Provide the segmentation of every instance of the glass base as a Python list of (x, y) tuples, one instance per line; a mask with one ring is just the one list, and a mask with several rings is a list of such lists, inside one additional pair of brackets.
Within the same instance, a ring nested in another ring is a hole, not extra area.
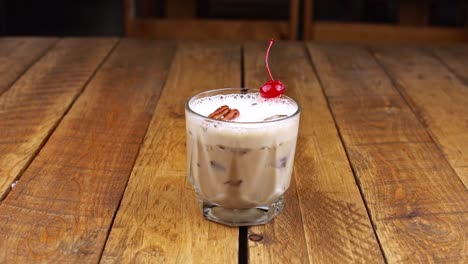
[(283, 210), (284, 204), (284, 195), (282, 195), (275, 201), (268, 205), (259, 206), (252, 208), (240, 209), (224, 208), (218, 205), (202, 199), (202, 198), (197, 195), (197, 199), (201, 208), (204, 217), (209, 220), (230, 226), (249, 226), (266, 224)]

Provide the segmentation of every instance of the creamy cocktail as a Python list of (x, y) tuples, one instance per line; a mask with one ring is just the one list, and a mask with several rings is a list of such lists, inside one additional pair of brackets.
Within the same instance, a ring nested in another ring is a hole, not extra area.
[[(186, 106), (187, 145), (189, 177), (196, 191), (198, 200), (206, 218), (229, 225), (252, 225), (266, 223), (283, 209), (283, 194), (289, 186), (293, 167), (294, 155), (299, 123), (299, 107), (295, 101), (283, 95), (275, 98), (262, 98), (257, 90), (237, 89), (220, 89), (201, 93), (189, 99)], [(221, 106), (228, 109), (224, 111), (224, 116), (236, 116), (232, 119), (225, 120), (222, 115), (216, 115), (216, 111), (223, 115)]]

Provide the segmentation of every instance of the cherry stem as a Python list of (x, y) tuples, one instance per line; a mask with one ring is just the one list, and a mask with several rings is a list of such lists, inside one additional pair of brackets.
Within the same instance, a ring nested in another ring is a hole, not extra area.
[(265, 62), (266, 68), (271, 80), (273, 81), (274, 80), (269, 67), (268, 61), (270, 49), (273, 43), (274, 43), (274, 39), (272, 38), (269, 43), (269, 46), (268, 46), (265, 58)]

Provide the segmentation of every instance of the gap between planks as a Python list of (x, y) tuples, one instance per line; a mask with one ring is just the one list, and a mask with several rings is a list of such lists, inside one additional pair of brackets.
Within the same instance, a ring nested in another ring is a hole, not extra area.
[[(427, 54), (431, 56), (437, 60), (449, 70), (464, 86), (468, 86), (468, 79), (457, 71), (454, 67), (449, 64), (442, 56), (433, 50), (439, 47), (433, 47), (425, 49), (427, 53)], [(466, 48), (468, 48), (467, 46), (463, 46)]]
[[(19, 171), (15, 178), (13, 179), (12, 184), (0, 197), (0, 205), (5, 200), (14, 187), (21, 178), (21, 177), (34, 160), (37, 155), (45, 145), (48, 141), (51, 136), (55, 131), (63, 119), (67, 114), (74, 104), (84, 91), (89, 83), (94, 77), (96, 73), (101, 67), (117, 46), (121, 39), (118, 39), (111, 47), (107, 53), (100, 62), (84, 83), (71, 102), (62, 114), (57, 120), (55, 124), (53, 124), (48, 133), (33, 152), (27, 159), (24, 165)], [(47, 48), (36, 60), (32, 63), (10, 84), (8, 88), (3, 91), (4, 93), (11, 88), (29, 69), (54, 48), (55, 48), (62, 39), (57, 39), (54, 43)], [(0, 92), (0, 97), (4, 94)]]
[[(125, 45), (118, 45), (119, 49), (111, 54), (109, 59), (92, 80), (89, 87), (72, 108), (50, 140), (26, 172), (24, 177), (29, 177), (20, 190), (15, 190), (0, 208), (6, 214), (0, 214), (3, 225), (1, 231), (7, 238), (0, 243), (6, 250), (0, 250), (0, 263), (2, 258), (46, 259), (61, 258), (70, 261), (74, 259), (89, 260), (98, 258), (101, 251), (92, 250), (104, 245), (107, 227), (112, 218), (121, 196), (131, 170), (129, 167), (135, 159), (139, 146), (150, 120), (148, 116), (154, 108), (160, 84), (165, 79), (158, 77), (165, 73), (173, 48), (167, 44), (154, 47), (151, 43), (127, 40)], [(122, 140), (122, 145), (112, 146), (112, 141), (99, 144), (98, 136), (105, 140), (107, 136)], [(70, 133), (82, 139), (69, 146), (62, 146), (67, 140)], [(18, 213), (19, 209), (28, 209), (28, 214), (22, 213), (18, 221), (9, 221), (14, 213)], [(74, 171), (61, 171), (60, 163), (67, 165), (78, 165)], [(46, 241), (53, 251), (43, 252), (39, 247), (44, 244), (44, 236)], [(101, 168), (107, 164), (110, 168), (97, 175), (94, 167)], [(127, 75), (115, 80), (114, 74), (122, 73), (122, 70), (127, 70)], [(42, 187), (50, 190), (42, 196), (34, 195), (41, 191)], [(51, 179), (56, 181), (59, 187), (46, 185)], [(69, 201), (79, 201), (79, 207), (69, 205)], [(155, 61), (150, 57), (161, 55), (160, 60)], [(84, 124), (83, 134), (76, 126)], [(59, 233), (55, 228), (64, 228), (63, 224), (73, 227), (61, 229)], [(103, 128), (110, 129), (108, 134), (102, 134)], [(62, 225), (54, 225), (58, 217)], [(36, 202), (35, 198), (45, 198), (40, 202)], [(59, 194), (67, 198), (58, 199)], [(21, 247), (22, 243), (27, 243), (27, 247)], [(136, 90), (129, 90), (132, 84)], [(34, 186), (34, 181), (42, 186)], [(133, 112), (127, 110), (134, 106)], [(50, 171), (42, 169), (47, 166)]]
[[(50, 50), (59, 42), (59, 38), (36, 38), (14, 37), (0, 37), (0, 47), (6, 48), (8, 53), (7, 55), (0, 53), (0, 56), (6, 56), (6, 60), (2, 66), (7, 66), (8, 68), (5, 73), (0, 66), (0, 72), (5, 75), (0, 76), (1, 83), (0, 84), (0, 96), (16, 83), (16, 81), (26, 72)], [(30, 58), (23, 58), (25, 52), (33, 53)], [(17, 45), (12, 50), (7, 47), (12, 44), (7, 42), (12, 42)], [(8, 74), (12, 74), (13, 70), (14, 77), (8, 80)], [(3, 83), (2, 77), (7, 79), (5, 83)], [(15, 73), (15, 66), (20, 67)], [(21, 57), (19, 58), (15, 57), (20, 53)], [(27, 59), (27, 63), (23, 61)], [(12, 64), (16, 64), (13, 67)]]
[[(434, 144), (412, 111), (383, 71), (368, 51), (359, 46), (327, 45), (321, 46), (309, 44), (309, 52), (319, 54), (313, 56), (316, 67), (321, 66), (317, 70), (321, 72), (326, 85), (322, 85), (332, 107), (335, 111), (336, 124), (342, 128), (343, 143), (349, 148), (350, 158), (356, 168), (356, 175), (360, 177), (364, 193), (373, 199), (368, 205), (377, 225), (376, 229), (389, 262), (406, 259), (421, 260), (462, 257), (464, 248), (463, 239), (464, 234), (456, 231), (463, 223), (460, 215), (450, 213), (455, 212), (466, 213), (465, 198), (461, 183), (455, 179), (451, 180), (454, 175), (449, 165), (442, 157), (442, 153)], [(374, 126), (369, 126), (370, 131), (358, 129), (363, 125), (373, 125), (376, 118), (381, 121)], [(400, 149), (394, 144), (387, 145), (379, 143), (396, 141), (402, 139)], [(376, 143), (374, 148), (370, 145), (361, 149), (360, 143)], [(423, 217), (431, 213), (439, 215), (445, 218)], [(394, 221), (385, 219), (395, 216), (402, 216)], [(421, 144), (405, 144), (415, 139)], [(439, 248), (445, 242), (440, 239), (446, 239), (447, 247)], [(415, 161), (429, 161), (430, 163), (415, 163)], [(413, 190), (422, 190), (413, 195)], [(442, 180), (440, 189), (438, 180)], [(454, 190), (452, 194), (446, 190)], [(379, 161), (384, 164), (374, 164)]]
[[(100, 255), (98, 259), (101, 261), (105, 249), (112, 229), (118, 212), (119, 212), (125, 192), (127, 191), (128, 184), (130, 180), (131, 172), (130, 170), (125, 186), (119, 201), (116, 209), (114, 213), (108, 229), (104, 244), (101, 250)], [(138, 148), (137, 153), (133, 161), (132, 168), (134, 167), (140, 154), (143, 144), (148, 134), (149, 127), (151, 122), (146, 123), (145, 135), (141, 138)], [(151, 120), (155, 112), (157, 107), (159, 103), (159, 100), (166, 84), (168, 75), (166, 75), (161, 85), (160, 91), (156, 99), (156, 102), (152, 112), (151, 110)], [(171, 61), (168, 67), (169, 69), (171, 68), (174, 61), (174, 54), (171, 59)], [(177, 52), (176, 50), (174, 53)]]
[[(420, 110), (416, 103), (412, 103), (410, 99), (411, 97), (397, 80), (390, 72), (388, 68), (381, 59), (376, 56), (376, 52), (370, 47), (365, 47), (365, 48), (386, 75), (391, 82), (395, 89), (399, 94), (411, 111), (417, 118), (418, 121), (421, 125), (426, 131), (430, 137), (431, 142), (444, 154), (443, 159), (451, 166), (449, 166), (454, 174), (458, 176), (458, 179), (465, 188), (468, 189), (468, 185), (464, 181), (459, 173), (454, 166), (453, 162), (449, 159), (448, 154), (444, 150), (443, 145), (438, 139), (438, 137), (431, 127), (425, 120), (422, 115), (423, 109)], [(465, 79), (459, 75), (450, 67), (438, 56), (431, 51), (427, 49), (418, 48), (420, 51), (438, 61), (451, 73), (466, 87)]]
[[(247, 264), (248, 262), (249, 256), (248, 235), (249, 231), (249, 227), (239, 227), (238, 230), (239, 234), (238, 249), (238, 263), (241, 264)], [(240, 70), (241, 88), (246, 88), (245, 85), (245, 66), (244, 64), (245, 60), (244, 55), (245, 57), (245, 44), (243, 43), (241, 44), (240, 45)]]
[(323, 96), (325, 99), (329, 112), (330, 112), (342, 146), (345, 152), (348, 163), (351, 168), (353, 176), (357, 185), (365, 207), (366, 211), (368, 217), (371, 222), (371, 225), (381, 253), (384, 259), (385, 263), (389, 263), (387, 257), (383, 249), (382, 244), (376, 230), (377, 229), (375, 220), (373, 218), (368, 205), (368, 202), (362, 189), (362, 186), (353, 164), (351, 161), (349, 153), (348, 148), (345, 147), (345, 143), (343, 137), (342, 132), (339, 127), (336, 120), (335, 114), (331, 107), (329, 99), (326, 94), (324, 90), (324, 86), (322, 81), (322, 77), (318, 73), (316, 66), (311, 56), (311, 51), (305, 46), (307, 53), (308, 60), (312, 66), (314, 72), (317, 77), (318, 82), (320, 86)]
[[(1, 96), (15, 84), (23, 75), (25, 73), (37, 62), (42, 58), (52, 49), (56, 46), (60, 39), (56, 38), (50, 38), (53, 39), (49, 46), (43, 50), (43, 51), (26, 65), (23, 70), (21, 70), (18, 74), (7, 86), (2, 89), (0, 89), (0, 96)], [(0, 196), (0, 203), (2, 199)]]

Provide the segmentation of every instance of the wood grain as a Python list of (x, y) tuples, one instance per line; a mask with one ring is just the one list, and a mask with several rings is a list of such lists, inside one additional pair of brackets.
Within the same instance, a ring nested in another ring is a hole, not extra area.
[(361, 187), (388, 262), (436, 262), (454, 260), (464, 264), (468, 258), (468, 229), (468, 193), (438, 148), (394, 86), (386, 74), (369, 52), (362, 48), (355, 46), (308, 44), (309, 50), (315, 64), (327, 97)]
[[(355, 181), (342, 144), (339, 137), (326, 101), (312, 67), (305, 48), (302, 44), (278, 43), (272, 48), (270, 60), (275, 77), (282, 80), (287, 85), (287, 94), (298, 101), (301, 106), (301, 118), (294, 170), (295, 184), (291, 185), (286, 197), (285, 211), (272, 222), (264, 226), (251, 228), (249, 232), (263, 235), (265, 240), (258, 242), (249, 241), (250, 263), (360, 263), (371, 262), (378, 263), (384, 261), (359, 191)], [(245, 45), (245, 80), (247, 86), (258, 87), (268, 79), (264, 67), (264, 56), (265, 44), (250, 44)]]
[(58, 40), (55, 38), (14, 38), (11, 37), (7, 38), (0, 38), (0, 95), (13, 84), (12, 83), (29, 67), (53, 45)]
[(432, 54), (438, 58), (449, 68), (451, 72), (455, 75), (462, 81), (464, 85), (468, 85), (468, 46), (462, 45), (448, 45), (440, 47), (426, 47)]
[[(66, 39), (61, 41), (32, 67), (8, 90), (0, 98), (0, 201), (9, 190), (11, 185), (21, 174), (36, 154), (74, 100), (82, 90), (86, 83), (116, 42), (115, 39)], [(16, 62), (10, 62), (12, 69), (16, 68)], [(18, 64), (23, 64), (23, 61), (19, 60)], [(51, 41), (46, 41), (49, 45)]]
[[(416, 48), (384, 48), (374, 49), (375, 55), (391, 75), (403, 95), (420, 118), (442, 150), (450, 163), (468, 189), (468, 106), (468, 85), (466, 81), (468, 65), (468, 48), (460, 46), (444, 47), (433, 48), (431, 52)], [(448, 68), (436, 57), (434, 57), (432, 51), (447, 63)]]
[(168, 79), (134, 168), (113, 226), (102, 259), (102, 263), (134, 262), (163, 263), (167, 262), (186, 263), (237, 263), (238, 245), (238, 228), (231, 228), (204, 220), (196, 201), (194, 191), (187, 180), (184, 105), (189, 96), (205, 90), (222, 87), (239, 87), (241, 82), (240, 61), (240, 46), (225, 44), (205, 44), (189, 43), (179, 45)]
[[(21, 178), (18, 184), (7, 197), (0, 206), (0, 262), (8, 263), (29, 262), (97, 262), (102, 252), (107, 235), (147, 128), (171, 61), (174, 48), (170, 45), (144, 41), (124, 40), (119, 45), (86, 88)], [(55, 77), (56, 85), (66, 83), (86, 73), (64, 66), (48, 73), (51, 78)], [(79, 58), (86, 53), (83, 49), (71, 53), (81, 67), (90, 67)], [(91, 42), (82, 42), (81, 46), (88, 52), (92, 50)], [(69, 75), (61, 77), (60, 72), (65, 72)]]

